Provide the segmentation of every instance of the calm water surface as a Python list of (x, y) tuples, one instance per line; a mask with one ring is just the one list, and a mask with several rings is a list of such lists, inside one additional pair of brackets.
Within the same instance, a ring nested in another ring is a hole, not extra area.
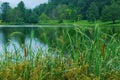
[(23, 57), (24, 53), (24, 48), (26, 48), (26, 50), (33, 53), (32, 56), (36, 56), (37, 54), (37, 53), (41, 52), (45, 54), (48, 53), (48, 45), (43, 43), (41, 40), (34, 36), (37, 34), (31, 33), (36, 31), (36, 29), (31, 28), (33, 27), (28, 27), (28, 25), (26, 29), (26, 27), (22, 27), (16, 26), (18, 27), (13, 26), (12, 28), (12, 26), (8, 27), (7, 25), (7, 27), (3, 26), (4, 27), (0, 27), (0, 56), (1, 54), (0, 60), (4, 59), (3, 58), (2, 56), (3, 56), (7, 53), (11, 53), (9, 54), (14, 55), (16, 52), (17, 50), (17, 54)]

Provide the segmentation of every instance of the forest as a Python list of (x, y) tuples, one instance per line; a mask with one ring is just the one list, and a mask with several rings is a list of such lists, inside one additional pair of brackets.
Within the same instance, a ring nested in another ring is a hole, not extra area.
[(41, 4), (32, 9), (27, 9), (25, 6), (24, 2), (22, 1), (18, 3), (17, 7), (13, 8), (12, 9), (8, 2), (5, 2), (1, 4), (0, 11), (0, 24), (31, 24), (46, 23), (50, 21), (51, 20), (55, 20), (59, 23), (61, 23), (65, 20), (71, 21), (72, 22), (76, 22), (80, 20), (87, 20), (93, 22), (98, 21), (96, 20), (105, 21), (111, 21), (113, 24), (117, 22), (115, 21), (120, 19), (120, 0), (70, 0), (72, 1), (66, 0), (48, 0), (48, 3)]

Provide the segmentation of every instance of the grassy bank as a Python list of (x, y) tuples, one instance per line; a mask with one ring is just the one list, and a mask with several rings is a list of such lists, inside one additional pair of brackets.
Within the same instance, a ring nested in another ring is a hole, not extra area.
[[(40, 49), (36, 56), (33, 57), (34, 53), (29, 48), (25, 50), (24, 48), (23, 50), (24, 56), (22, 56), (16, 55), (20, 52), (16, 50), (16, 53), (11, 54), (9, 51), (5, 51), (5, 53), (0, 56), (1, 60), (0, 65), (0, 80), (120, 80), (120, 33), (115, 33), (113, 34), (108, 31), (109, 32), (105, 32), (99, 27), (97, 26), (93, 28), (84, 27), (84, 28), (78, 27), (66, 28), (62, 28), (56, 29), (53, 31), (52, 27), (50, 32), (50, 28), (49, 31), (46, 31), (48, 29), (42, 28), (47, 32), (42, 31), (45, 32), (39, 36), (48, 43), (49, 47), (48, 53), (46, 55), (42, 56), (43, 53)], [(30, 58), (29, 59), (26, 57), (30, 56)], [(51, 37), (47, 37), (51, 35)]]
[(86, 20), (75, 21), (73, 20), (49, 20), (45, 22), (44, 21), (41, 23), (37, 23), (40, 25), (75, 25), (76, 26), (87, 27), (85, 26), (89, 27), (93, 27), (97, 25), (100, 27), (119, 27), (120, 25), (120, 20), (117, 20), (115, 24), (114, 24), (110, 21), (103, 22), (99, 20), (95, 22), (93, 22)]
[(44, 21), (36, 23), (23, 23), (25, 22), (21, 23), (16, 23), (10, 22), (12, 23), (7, 23), (0, 21), (0, 25), (30, 25), (30, 24), (34, 25), (38, 24), (36, 25), (78, 25), (84, 27), (85, 26), (89, 27), (93, 27), (97, 25), (96, 24), (100, 26), (100, 27), (104, 27), (102, 26), (107, 27), (114, 27), (112, 26), (117, 27), (119, 27), (120, 25), (120, 20), (117, 20), (115, 24), (114, 24), (110, 21), (103, 22), (99, 20), (95, 21), (97, 22), (93, 22), (86, 20), (81, 20), (77, 21), (71, 20), (48, 20)]

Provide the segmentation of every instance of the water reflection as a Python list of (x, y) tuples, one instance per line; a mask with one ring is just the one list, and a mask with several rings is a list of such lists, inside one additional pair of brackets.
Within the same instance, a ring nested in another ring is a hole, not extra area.
[[(41, 49), (43, 53), (48, 53), (48, 45), (43, 44), (41, 41), (36, 38), (32, 38), (32, 40), (30, 37), (26, 37), (25, 41), (25, 45), (26, 47), (31, 49), (33, 51), (31, 52), (38, 53)], [(36, 55), (36, 54), (35, 53), (35, 55)]]
[(0, 32), (0, 52), (3, 53), (4, 53), (3, 47), (4, 37), (2, 32)]
[[(43, 56), (48, 53), (48, 45), (44, 44), (38, 39), (34, 37), (31, 38), (30, 36), (26, 36), (25, 38), (25, 42), (23, 45), (19, 43), (18, 39), (15, 37), (11, 37), (6, 44), (5, 41), (4, 34), (1, 30), (0, 35), (0, 56), (1, 54), (0, 60), (4, 60), (6, 58), (1, 56), (7, 55), (5, 54), (7, 53), (8, 54), (9, 52), (9, 57), (12, 57), (17, 54), (17, 56), (19, 56), (21, 60), (21, 56), (23, 59), (24, 55), (24, 49), (25, 47), (26, 49), (28, 54), (31, 54), (30, 56), (28, 56), (25, 58), (30, 59), (30, 57), (32, 55), (32, 57), (33, 57), (40, 53), (41, 52), (42, 52), (42, 56)], [(24, 45), (24, 47), (22, 46)]]

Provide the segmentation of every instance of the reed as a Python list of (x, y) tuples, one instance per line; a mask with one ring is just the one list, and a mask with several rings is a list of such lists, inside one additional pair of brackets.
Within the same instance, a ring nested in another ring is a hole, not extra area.
[[(1, 57), (0, 68), (0, 80), (120, 80), (120, 41), (117, 37), (119, 36), (115, 34), (104, 33), (97, 25), (95, 28), (85, 27), (86, 28), (77, 27), (69, 28), (55, 29), (55, 33), (54, 30), (51, 34), (52, 38), (49, 36), (47, 36), (49, 32), (48, 31), (41, 34), (45, 40), (45, 41), (49, 42), (49, 48), (48, 53), (46, 53), (43, 57), (43, 51), (40, 49), (33, 58), (34, 52), (32, 52), (30, 46), (26, 49), (25, 47), (23, 53), (24, 53), (24, 57), (19, 55), (14, 56), (13, 54), (11, 58), (9, 56), (11, 53), (5, 49), (5, 53), (1, 54), (1, 56), (5, 57), (5, 59)], [(34, 32), (31, 32), (31, 41), (34, 36)], [(15, 62), (14, 60), (13, 62), (13, 58), (15, 58), (18, 57)], [(19, 52), (16, 48), (16, 52), (19, 53)], [(27, 58), (28, 55), (31, 58)], [(50, 38), (54, 40), (49, 40)]]

